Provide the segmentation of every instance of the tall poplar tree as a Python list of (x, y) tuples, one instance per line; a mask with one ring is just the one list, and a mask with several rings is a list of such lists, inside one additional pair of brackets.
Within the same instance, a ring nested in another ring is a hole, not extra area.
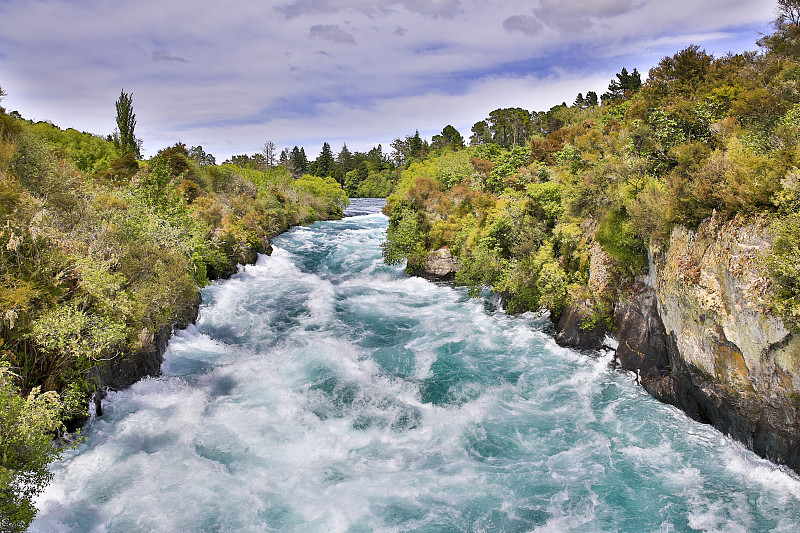
[(139, 142), (136, 138), (134, 132), (136, 121), (132, 103), (132, 94), (125, 93), (124, 88), (115, 104), (116, 108), (116, 113), (117, 131), (114, 138), (116, 144), (123, 154), (132, 153), (138, 158), (141, 158)]

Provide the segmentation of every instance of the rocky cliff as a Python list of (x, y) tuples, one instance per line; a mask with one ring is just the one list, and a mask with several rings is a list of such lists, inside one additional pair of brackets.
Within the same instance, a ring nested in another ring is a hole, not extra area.
[[(800, 336), (791, 334), (769, 310), (770, 284), (761, 259), (771, 243), (763, 223), (719, 222), (712, 218), (703, 223), (696, 231), (676, 226), (663, 250), (653, 250), (649, 276), (616, 288), (617, 299), (613, 306), (613, 335), (619, 343), (615, 357), (623, 368), (637, 372), (644, 387), (655, 397), (679, 407), (696, 419), (709, 423), (745, 444), (759, 455), (800, 470)], [(557, 338), (564, 344), (584, 346), (598, 339), (598, 332), (583, 331), (576, 327), (578, 320), (565, 321), (564, 315), (583, 313), (579, 306), (563, 314), (557, 325)], [(592, 279), (608, 278), (603, 272), (614, 266), (593, 260)]]
[(800, 470), (800, 340), (800, 336), (791, 334), (769, 310), (769, 278), (763, 266), (762, 255), (769, 247), (768, 233), (761, 223), (743, 225), (735, 221), (719, 224), (712, 218), (701, 225), (697, 232), (678, 227), (674, 229), (666, 253), (657, 259), (655, 267), (655, 288), (660, 316), (665, 328), (672, 373), (689, 387), (694, 405), (677, 403), (735, 438), (744, 442), (760, 455)]

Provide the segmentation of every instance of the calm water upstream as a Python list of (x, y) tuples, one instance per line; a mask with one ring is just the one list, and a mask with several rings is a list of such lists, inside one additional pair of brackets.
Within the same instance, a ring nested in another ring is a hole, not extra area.
[(609, 357), (559, 348), (547, 334), (547, 322), (532, 315), (508, 317), (487, 300), (467, 298), (465, 290), (405, 276), (400, 268), (383, 265), (379, 246), (388, 221), (375, 208), (358, 204), (352, 210), (367, 214), (293, 230), (274, 240), (275, 252), (229, 280), (204, 288), (200, 321), (171, 340), (160, 378), (141, 381), (128, 390), (108, 395), (105, 415), (87, 424), (85, 442), (52, 467), (56, 478), (39, 501), (40, 513), (32, 532), (261, 532), (265, 531), (332, 532), (725, 531), (800, 531), (800, 478), (758, 458), (708, 426), (697, 424), (675, 409), (651, 399), (628, 375), (609, 369)]

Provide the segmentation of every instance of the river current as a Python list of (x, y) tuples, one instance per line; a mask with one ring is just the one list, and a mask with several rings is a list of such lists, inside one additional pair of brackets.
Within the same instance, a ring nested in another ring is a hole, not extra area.
[(32, 532), (539, 532), (646, 531), (795, 532), (800, 530), (800, 477), (759, 458), (720, 433), (655, 400), (635, 384), (633, 376), (610, 368), (610, 354), (579, 352), (558, 347), (550, 337), (548, 321), (534, 315), (506, 316), (489, 295), (471, 300), (463, 289), (406, 276), (400, 268), (383, 265), (380, 248), (387, 222), (376, 203), (354, 201), (349, 218), (294, 229), (273, 240), (274, 252), (227, 280), (206, 286), (199, 321), (171, 339), (160, 377), (139, 382), (127, 390), (108, 394), (103, 417), (92, 418), (84, 430), (85, 441), (52, 466), (56, 478), (38, 501), (40, 511)]

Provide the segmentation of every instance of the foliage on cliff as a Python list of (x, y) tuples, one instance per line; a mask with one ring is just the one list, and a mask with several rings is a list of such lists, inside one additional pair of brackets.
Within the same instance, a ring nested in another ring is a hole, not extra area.
[[(38, 470), (53, 455), (40, 445), (51, 440), (62, 418), (82, 417), (67, 400), (68, 391), (83, 397), (95, 387), (85, 379), (90, 368), (137, 351), (148, 334), (161, 330), (197, 298), (199, 286), (227, 273), (254, 251), (266, 251), (270, 238), (292, 225), (341, 217), (348, 200), (340, 185), (330, 178), (303, 176), (295, 180), (284, 167), (267, 172), (197, 163), (182, 143), (162, 150), (148, 161), (138, 161), (132, 151), (122, 152), (109, 140), (73, 130), (64, 131), (48, 123), (31, 123), (0, 110), (0, 352), (2, 367), (0, 385), (0, 492), (3, 502), (1, 524), (27, 517), (30, 510), (24, 501), (41, 488), (46, 480)], [(20, 437), (33, 455), (14, 455)]]
[[(589, 282), (590, 247), (599, 244), (609, 255), (621, 280), (647, 272), (647, 248), (660, 247), (677, 223), (693, 228), (714, 212), (721, 218), (764, 216), (773, 218), (777, 241), (770, 260), (776, 288), (776, 308), (790, 325), (800, 320), (800, 263), (796, 177), (800, 158), (799, 32), (797, 23), (785, 18), (775, 22), (775, 33), (759, 40), (761, 51), (714, 57), (692, 44), (654, 65), (644, 83), (612, 82), (601, 102), (578, 95), (573, 106), (558, 105), (543, 113), (517, 109), (497, 110), (474, 126), (470, 148), (433, 151), (407, 164), (385, 211), (391, 217), (383, 254), (389, 262), (408, 261), (409, 268), (423, 267), (430, 251), (448, 245), (461, 264), (455, 280), (474, 289), (488, 285), (506, 296), (510, 312), (545, 309), (558, 313), (567, 304), (581, 300), (603, 310), (606, 287)], [(623, 70), (617, 79), (640, 81)]]

